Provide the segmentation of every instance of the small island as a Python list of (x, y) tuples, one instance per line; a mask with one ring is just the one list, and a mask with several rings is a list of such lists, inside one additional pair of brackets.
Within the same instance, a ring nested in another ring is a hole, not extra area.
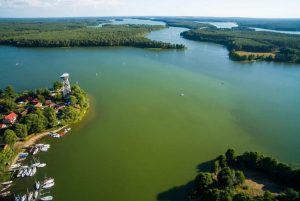
[[(241, 155), (237, 155), (233, 149), (228, 149), (225, 155), (221, 155), (211, 162), (213, 168), (212, 172), (204, 172), (200, 171), (193, 182), (192, 188), (190, 188), (187, 196), (187, 200), (194, 201), (274, 201), (299, 201), (300, 197), (300, 169), (279, 162), (274, 158), (265, 156), (256, 152), (246, 152)], [(277, 190), (273, 192), (269, 189), (264, 189), (264, 185), (260, 184), (256, 182), (257, 177), (264, 181)]]
[(1, 146), (0, 151), (0, 182), (8, 180), (11, 176), (11, 172), (6, 171), (13, 164), (18, 156), (18, 153), (26, 146), (34, 144), (38, 140), (45, 136), (47, 136), (50, 131), (58, 131), (69, 125), (77, 123), (83, 118), (89, 107), (89, 101), (86, 92), (77, 84), (71, 86), (68, 79), (70, 74), (65, 73), (60, 77), (61, 81), (54, 82), (52, 89), (44, 88), (37, 89), (33, 91), (28, 90), (18, 93), (14, 90), (12, 86), (8, 86), (4, 89), (0, 91), (0, 142)]

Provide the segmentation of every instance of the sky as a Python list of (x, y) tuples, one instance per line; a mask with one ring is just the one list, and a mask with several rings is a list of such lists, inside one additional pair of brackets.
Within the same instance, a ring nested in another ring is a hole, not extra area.
[(0, 0), (0, 17), (66, 17), (89, 16), (203, 16), (226, 17), (245, 17), (268, 18), (300, 18), (300, 0)]

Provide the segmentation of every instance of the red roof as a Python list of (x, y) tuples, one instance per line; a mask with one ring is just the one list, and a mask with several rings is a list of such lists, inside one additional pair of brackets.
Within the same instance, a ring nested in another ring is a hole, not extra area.
[(11, 122), (14, 122), (16, 120), (17, 116), (17, 114), (13, 112), (11, 112), (11, 113), (3, 117), (5, 118), (2, 119), (7, 120)]

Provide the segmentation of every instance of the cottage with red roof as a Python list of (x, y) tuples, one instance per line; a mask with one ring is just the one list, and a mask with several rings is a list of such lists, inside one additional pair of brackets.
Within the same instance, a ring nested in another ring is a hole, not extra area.
[(11, 113), (5, 116), (4, 117), (2, 122), (5, 124), (14, 124), (17, 119), (18, 115), (16, 113), (12, 112)]

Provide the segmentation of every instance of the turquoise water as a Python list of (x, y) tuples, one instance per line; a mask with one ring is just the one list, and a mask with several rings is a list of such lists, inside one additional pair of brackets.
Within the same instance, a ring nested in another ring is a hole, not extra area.
[[(19, 90), (49, 87), (63, 72), (69, 72), (71, 84), (77, 82), (91, 95), (91, 109), (84, 121), (72, 127), (70, 135), (58, 140), (46, 138), (42, 140), (51, 144), (50, 152), (38, 156), (40, 160), (48, 164), (46, 168), (38, 172), (36, 179), (42, 178), (46, 175), (55, 177), (56, 185), (51, 193), (57, 201), (108, 200), (118, 201), (129, 200), (153, 201), (158, 199), (157, 195), (175, 186), (183, 185), (193, 179), (197, 172), (196, 168), (198, 164), (208, 161), (232, 147), (240, 152), (248, 150), (260, 151), (286, 162), (300, 163), (299, 137), (300, 123), (300, 65), (291, 64), (259, 62), (255, 63), (239, 63), (228, 60), (228, 51), (223, 46), (186, 40), (179, 35), (183, 28), (171, 28), (151, 33), (148, 37), (152, 39), (186, 44), (188, 50), (182, 51), (171, 50), (161, 51), (123, 47), (117, 48), (21, 48), (0, 46), (0, 86), (13, 85)], [(30, 180), (19, 180), (17, 189), (24, 192), (34, 181)]]

